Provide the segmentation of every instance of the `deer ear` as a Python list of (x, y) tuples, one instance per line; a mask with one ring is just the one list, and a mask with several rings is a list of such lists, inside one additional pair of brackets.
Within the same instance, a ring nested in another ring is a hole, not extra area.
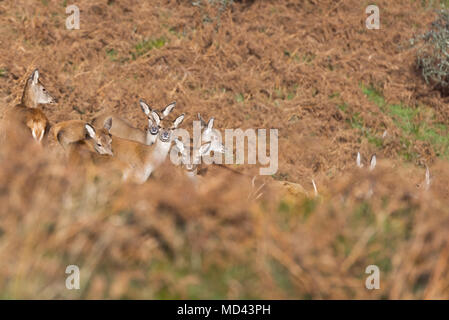
[(143, 112), (148, 116), (149, 116), (151, 112), (151, 108), (141, 99), (140, 98), (139, 103)]
[(376, 162), (376, 155), (373, 155), (370, 162), (370, 170), (373, 170), (375, 168), (377, 160)]
[(39, 79), (39, 73), (38, 69), (35, 69), (31, 75), (31, 77), (30, 77), (33, 83), (33, 84), (37, 84)]
[(174, 120), (173, 125), (174, 123), (174, 128), (176, 128), (183, 122), (185, 115), (186, 114), (182, 114)]
[(174, 139), (176, 147), (177, 148), (179, 152), (184, 153), (184, 148), (185, 150), (184, 144), (177, 138)]
[(152, 110), (150, 114), (152, 118), (155, 123), (155, 124), (159, 126), (161, 120), (160, 117), (157, 112), (153, 111)]
[(93, 126), (87, 123), (85, 124), (85, 128), (89, 136), (93, 139), (95, 139), (96, 134), (95, 130)]
[(171, 111), (175, 108), (176, 104), (176, 102), (173, 102), (171, 103), (165, 107), (163, 111), (162, 112), (162, 116), (165, 117), (169, 115)]
[(210, 119), (207, 125), (207, 129), (211, 130), (213, 127), (214, 122), (214, 118), (213, 117), (211, 118)]
[(206, 127), (206, 123), (204, 119), (201, 117), (200, 113), (198, 113), (198, 118), (200, 122), (201, 126), (201, 128), (202, 128)]
[(105, 129), (109, 132), (112, 126), (112, 117), (109, 117), (105, 120), (104, 125), (104, 129)]
[(211, 142), (210, 142), (203, 144), (199, 149), (199, 155), (202, 156), (209, 153), (211, 145)]
[(361, 162), (361, 156), (359, 151), (357, 154), (356, 163), (356, 165), (360, 168), (363, 166)]

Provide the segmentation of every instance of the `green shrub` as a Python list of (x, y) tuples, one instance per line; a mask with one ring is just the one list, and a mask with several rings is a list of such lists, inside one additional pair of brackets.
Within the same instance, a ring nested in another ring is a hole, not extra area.
[(432, 23), (429, 31), (411, 40), (412, 44), (420, 43), (420, 46), (417, 52), (417, 65), (427, 83), (433, 85), (442, 92), (446, 94), (449, 93), (449, 31), (449, 11), (445, 10), (441, 10), (437, 19)]

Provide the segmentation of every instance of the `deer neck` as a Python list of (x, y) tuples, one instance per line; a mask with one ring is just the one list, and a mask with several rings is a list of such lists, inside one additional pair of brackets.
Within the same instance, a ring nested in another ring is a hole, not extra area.
[(153, 165), (157, 166), (161, 164), (166, 158), (169, 152), (171, 145), (171, 140), (167, 142), (164, 142), (159, 139), (157, 139), (156, 143), (155, 141), (155, 146), (151, 156), (153, 164)]
[(196, 149), (192, 147), (191, 146), (190, 151), (191, 156), (187, 159), (188, 163), (183, 163), (182, 166), (188, 175), (196, 175), (198, 167), (199, 167), (199, 163), (196, 163), (196, 156), (194, 153)]
[(24, 89), (21, 100), (21, 104), (29, 108), (35, 108), (37, 107), (37, 103), (36, 103), (32, 92), (32, 88), (28, 80), (27, 82)]
[(149, 177), (154, 169), (158, 167), (166, 158), (170, 149), (171, 144), (171, 140), (168, 142), (162, 142), (159, 138), (155, 143), (150, 149), (151, 149), (148, 154), (146, 158), (145, 163), (143, 167), (143, 171), (139, 175), (139, 179), (140, 183), (145, 182)]

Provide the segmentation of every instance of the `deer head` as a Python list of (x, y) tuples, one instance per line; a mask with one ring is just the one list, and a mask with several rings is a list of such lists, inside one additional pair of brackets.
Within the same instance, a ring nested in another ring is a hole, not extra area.
[(112, 139), (111, 135), (109, 131), (112, 126), (112, 118), (110, 117), (105, 120), (103, 129), (97, 130), (91, 125), (87, 123), (85, 126), (88, 135), (93, 141), (93, 145), (95, 150), (100, 154), (113, 155), (112, 146)]
[(204, 142), (211, 142), (210, 150), (208, 151), (212, 151), (220, 153), (225, 153), (226, 150), (224, 146), (220, 141), (220, 135), (218, 131), (214, 129), (213, 130), (214, 121), (214, 117), (210, 118), (208, 122), (206, 123), (204, 119), (201, 117), (200, 113), (198, 113), (198, 117), (200, 121), (201, 125), (201, 127), (203, 130), (202, 134), (201, 139)]
[(40, 104), (49, 104), (56, 103), (56, 99), (49, 93), (39, 79), (39, 73), (38, 69), (35, 69), (28, 79), (26, 84), (22, 98), (22, 103), (29, 107), (33, 108)]
[[(159, 127), (155, 122), (152, 115), (152, 111), (148, 104), (142, 99), (140, 99), (139, 103), (143, 112), (144, 112), (148, 119), (148, 125), (146, 128), (147, 141), (147, 145), (151, 145), (152, 144), (156, 141), (158, 133), (159, 133)], [(160, 119), (163, 119), (169, 115), (170, 113), (174, 108), (177, 102), (173, 102), (166, 106), (163, 110)]]

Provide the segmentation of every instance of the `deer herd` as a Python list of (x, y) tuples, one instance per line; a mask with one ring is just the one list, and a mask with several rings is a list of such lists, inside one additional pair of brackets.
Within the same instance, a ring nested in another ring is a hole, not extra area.
[[(201, 157), (212, 152), (225, 153), (225, 148), (217, 136), (213, 128), (214, 117), (207, 122), (198, 114), (202, 132), (200, 142), (196, 145), (191, 142), (189, 146), (178, 140), (174, 132), (183, 122), (185, 115), (181, 114), (176, 117), (170, 116), (175, 108), (175, 102), (169, 104), (162, 110), (152, 110), (148, 104), (141, 99), (139, 104), (149, 123), (144, 130), (135, 127), (126, 120), (112, 113), (105, 113), (92, 119), (91, 123), (80, 120), (71, 120), (58, 123), (52, 126), (45, 114), (39, 107), (40, 104), (51, 104), (56, 103), (56, 99), (49, 93), (39, 79), (39, 72), (36, 68), (27, 79), (22, 95), (21, 102), (6, 112), (3, 119), (2, 135), (9, 134), (11, 127), (15, 133), (21, 133), (31, 137), (40, 144), (51, 130), (54, 138), (65, 151), (71, 159), (82, 157), (95, 158), (111, 162), (119, 168), (123, 179), (143, 183), (149, 178), (153, 171), (165, 161), (171, 149), (173, 141), (176, 149), (181, 156), (180, 166), (188, 177), (195, 181), (204, 164), (200, 161)], [(430, 170), (426, 168), (425, 189), (430, 187)], [(376, 165), (376, 155), (371, 158), (369, 169), (373, 170)], [(357, 167), (362, 168), (361, 155), (357, 153), (356, 163)], [(315, 181), (312, 181), (316, 197), (318, 194)]]
[[(174, 132), (183, 122), (185, 115), (183, 114), (171, 118), (171, 114), (175, 108), (175, 102), (169, 104), (161, 111), (151, 109), (149, 105), (141, 99), (139, 104), (149, 123), (144, 130), (135, 127), (126, 120), (112, 113), (106, 113), (96, 117), (90, 122), (79, 120), (72, 120), (60, 122), (52, 126), (39, 105), (56, 103), (56, 99), (49, 93), (39, 79), (39, 72), (37, 68), (27, 79), (23, 92), (21, 102), (6, 112), (3, 121), (5, 127), (13, 128), (16, 133), (18, 129), (41, 144), (45, 137), (52, 136), (64, 150), (70, 158), (76, 158), (84, 154), (112, 162), (120, 169), (123, 179), (139, 183), (143, 183), (149, 178), (153, 171), (165, 161), (174, 142), (175, 147), (181, 155), (181, 165), (186, 175), (195, 180), (198, 172), (200, 158), (211, 151), (224, 153), (225, 147), (214, 139), (213, 118), (206, 123), (198, 113), (202, 126), (201, 144), (188, 146), (176, 138)], [(9, 130), (5, 129), (2, 133), (8, 135)]]

